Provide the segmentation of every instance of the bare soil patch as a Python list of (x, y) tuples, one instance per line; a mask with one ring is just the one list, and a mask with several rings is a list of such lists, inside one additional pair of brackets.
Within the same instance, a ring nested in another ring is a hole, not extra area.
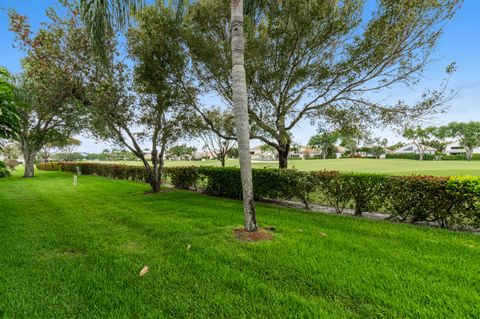
[(253, 232), (246, 231), (245, 229), (241, 228), (234, 230), (234, 234), (237, 239), (241, 241), (248, 242), (253, 242), (265, 240), (272, 240), (273, 238), (272, 234), (271, 234), (264, 228), (258, 228), (257, 231)]

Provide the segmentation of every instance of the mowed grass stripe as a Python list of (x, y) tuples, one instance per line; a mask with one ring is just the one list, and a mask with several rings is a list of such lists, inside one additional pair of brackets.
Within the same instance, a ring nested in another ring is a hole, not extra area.
[[(258, 204), (259, 224), (275, 226), (274, 241), (242, 244), (232, 237), (232, 230), (242, 224), (241, 202), (211, 197), (185, 191), (174, 191), (153, 195), (145, 195), (149, 185), (82, 175), (77, 187), (72, 186), (72, 174), (56, 172), (39, 172), (37, 178), (27, 180), (15, 177), (0, 180), (0, 282), (0, 314), (6, 317), (199, 317), (331, 317), (335, 318), (398, 317), (432, 318), (445, 317), (475, 317), (480, 311), (480, 267), (478, 262), (480, 239), (476, 235), (393, 223), (319, 214)], [(139, 277), (138, 272), (146, 264), (152, 269), (145, 277)]]

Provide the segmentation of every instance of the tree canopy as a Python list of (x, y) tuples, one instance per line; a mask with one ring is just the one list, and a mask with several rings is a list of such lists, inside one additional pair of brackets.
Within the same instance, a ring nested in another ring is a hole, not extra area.
[[(400, 84), (412, 85), (418, 80), (417, 76), (431, 60), (431, 55), (445, 22), (454, 16), (460, 1), (452, 0), (422, 1), (379, 1), (369, 20), (363, 20), (364, 1), (324, 1), (292, 0), (282, 1), (266, 0), (253, 18), (245, 18), (246, 49), (245, 60), (252, 137), (272, 146), (279, 152), (280, 167), (285, 167), (292, 140), (291, 131), (302, 119), (336, 121), (346, 112), (360, 115), (372, 123), (388, 123), (425, 116), (438, 109), (446, 99), (445, 86), (438, 90), (427, 91), (416, 104), (409, 105), (402, 101), (389, 105), (375, 98), (377, 93)], [(228, 2), (220, 0), (201, 0), (191, 8), (185, 38), (189, 48), (196, 77), (204, 90), (220, 95), (228, 104), (232, 104), (231, 51), (229, 44), (231, 39)]]
[(0, 67), (0, 150), (2, 149), (5, 142), (6, 141), (17, 138), (20, 127), (20, 119), (17, 112), (17, 106), (14, 91), (14, 86), (12, 83), (12, 77), (8, 71), (4, 68)]
[(37, 154), (46, 143), (55, 143), (68, 138), (85, 127), (86, 119), (85, 105), (87, 104), (84, 87), (84, 81), (90, 71), (93, 60), (89, 49), (91, 45), (79, 20), (78, 9), (75, 5), (67, 2), (63, 2), (66, 14), (61, 18), (53, 8), (47, 10), (48, 21), (36, 32), (32, 31), (27, 19), (13, 10), (9, 10), (10, 28), (16, 35), (16, 45), (27, 54), (22, 61), (24, 73), (17, 77), (15, 85), (21, 128), (17, 138), (20, 143), (25, 161), (25, 177), (32, 177), (34, 168), (33, 162)]

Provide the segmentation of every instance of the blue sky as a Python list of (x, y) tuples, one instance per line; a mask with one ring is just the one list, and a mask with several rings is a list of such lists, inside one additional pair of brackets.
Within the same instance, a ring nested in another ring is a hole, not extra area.
[[(444, 67), (452, 61), (456, 61), (458, 70), (453, 76), (450, 83), (450, 88), (459, 90), (459, 94), (450, 104), (450, 109), (446, 114), (442, 114), (433, 119), (431, 124), (445, 124), (452, 121), (466, 121), (475, 120), (480, 121), (480, 40), (480, 0), (465, 0), (463, 6), (454, 19), (448, 23), (437, 47), (435, 54), (437, 61), (424, 72), (421, 83), (413, 90), (398, 89), (385, 92), (385, 98), (392, 99), (414, 99), (420, 95), (424, 88), (437, 88), (443, 77)], [(19, 12), (28, 16), (32, 26), (35, 30), (45, 18), (45, 9), (49, 6), (57, 4), (56, 0), (2, 0), (0, 4), (0, 65), (7, 67), (13, 73), (20, 71), (20, 59), (23, 53), (12, 47), (14, 39), (13, 34), (8, 31), (8, 20), (6, 12), (7, 8), (13, 8)], [(294, 141), (305, 144), (310, 136), (315, 134), (316, 128), (305, 121), (293, 131)], [(92, 140), (82, 137), (83, 144), (78, 150), (90, 152), (97, 152), (108, 146), (107, 144), (97, 144)], [(391, 143), (402, 139), (389, 130), (378, 130), (374, 133), (387, 137)]]

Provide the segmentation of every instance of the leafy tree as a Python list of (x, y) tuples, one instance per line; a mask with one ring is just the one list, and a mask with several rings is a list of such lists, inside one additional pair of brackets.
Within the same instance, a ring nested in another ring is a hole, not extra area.
[[(81, 145), (81, 141), (77, 139), (73, 138), (69, 138), (67, 139), (56, 142), (58, 143), (47, 143), (42, 149), (39, 154), (45, 162), (51, 157), (53, 156), (55, 160), (65, 161), (69, 162), (74, 161), (80, 161), (84, 159), (84, 157), (82, 154), (74, 152), (75, 149), (80, 145)], [(53, 155), (54, 151), (55, 148), (58, 152)]]
[(332, 131), (334, 132), (324, 132), (320, 134), (315, 135), (310, 138), (308, 145), (316, 149), (320, 150), (323, 160), (330, 156), (335, 155), (336, 151), (336, 147), (335, 144), (338, 140), (340, 136), (338, 132)]
[(292, 143), (291, 146), (291, 151), (295, 153), (300, 152), (301, 146), (300, 144), (296, 143)]
[(20, 124), (19, 117), (17, 111), (17, 106), (14, 91), (14, 86), (12, 83), (12, 77), (8, 71), (4, 68), (0, 67), (0, 150), (1, 150), (6, 140), (10, 140), (16, 138), (20, 129)]
[(440, 128), (441, 132), (441, 136), (444, 136), (453, 138), (458, 139), (461, 146), (465, 149), (466, 153), (467, 160), (472, 160), (474, 150), (476, 147), (480, 147), (480, 122), (471, 121), (466, 123), (458, 122), (452, 122), (445, 126)]
[(348, 117), (338, 124), (340, 125), (339, 132), (339, 137), (341, 141), (340, 145), (348, 149), (351, 157), (353, 158), (357, 155), (358, 149), (363, 140), (369, 139), (370, 133), (367, 129), (366, 123), (361, 121), (357, 122), (358, 118), (356, 117)]
[(58, 146), (51, 142), (44, 144), (41, 149), (38, 153), (38, 155), (43, 162), (47, 162), (52, 156), (55, 152), (55, 148), (56, 150)]
[[(253, 186), (250, 152), (250, 142), (248, 114), (246, 80), (244, 62), (245, 40), (243, 26), (243, 11), (253, 16), (261, 1), (255, 0), (245, 0), (246, 4), (244, 9), (244, 0), (231, 0), (231, 26), (232, 36), (230, 44), (232, 52), (229, 57), (232, 61), (231, 71), (233, 82), (231, 100), (233, 101), (236, 126), (236, 134), (238, 139), (239, 157), (243, 195), (244, 217), (245, 231), (257, 231), (256, 214), (254, 205)], [(95, 44), (94, 49), (105, 59), (105, 48), (109, 34), (111, 34), (116, 26), (122, 28), (127, 25), (131, 11), (135, 12), (137, 8), (143, 5), (144, 0), (80, 0), (82, 16)], [(190, 2), (179, 0), (177, 10), (177, 18), (182, 12), (182, 8)], [(163, 9), (164, 1), (156, 1), (157, 6)]]
[(177, 157), (188, 154), (188, 155), (192, 155), (192, 153), (196, 151), (196, 147), (190, 146), (185, 145), (187, 144), (178, 144), (180, 145), (176, 145), (169, 148), (167, 153), (171, 155), (177, 156)]
[(365, 148), (377, 159), (379, 159), (381, 155), (385, 154), (385, 150), (389, 141), (385, 138), (376, 137), (378, 138), (369, 139), (364, 143), (369, 146)]
[(236, 147), (232, 147), (229, 151), (227, 155), (229, 156), (227, 157), (234, 158), (238, 158), (239, 154), (238, 148)]
[(56, 161), (75, 162), (83, 161), (85, 159), (84, 155), (78, 152), (64, 153), (60, 152), (55, 154), (51, 157)]
[(22, 62), (24, 74), (16, 80), (15, 91), (18, 102), (18, 112), (21, 128), (17, 138), (20, 143), (25, 162), (25, 170), (24, 177), (34, 177), (34, 159), (45, 144), (67, 139), (80, 130), (85, 122), (85, 102), (84, 81), (92, 58), (89, 54), (89, 41), (78, 20), (78, 8), (63, 1), (67, 14), (62, 18), (51, 8), (47, 10), (48, 21), (35, 33), (31, 31), (27, 18), (13, 11), (9, 11), (10, 23), (10, 29), (15, 33), (17, 45), (25, 51), (26, 55)]
[[(133, 80), (129, 68), (122, 62), (109, 61), (110, 69), (99, 79), (92, 79), (91, 88), (91, 126), (96, 135), (110, 140), (127, 148), (141, 160), (145, 168), (153, 192), (159, 192), (162, 180), (165, 154), (167, 148), (186, 134), (186, 128), (191, 122), (190, 109), (186, 107), (185, 98), (176, 84), (186, 76), (186, 61), (184, 51), (178, 38), (179, 26), (173, 11), (166, 7), (158, 11), (150, 6), (137, 14), (137, 26), (128, 30), (128, 51), (133, 63), (134, 73)], [(151, 160), (147, 160), (140, 144), (147, 142), (151, 145)], [(113, 46), (114, 55), (120, 54)], [(157, 34), (153, 39), (151, 34)]]
[[(388, 123), (415, 118), (429, 114), (441, 106), (446, 97), (444, 84), (438, 91), (427, 91), (416, 105), (407, 105), (401, 102), (388, 106), (375, 99), (376, 93), (399, 84), (416, 84), (416, 77), (430, 60), (430, 56), (443, 26), (455, 13), (460, 4), (458, 0), (412, 1), (379, 1), (368, 20), (362, 21), (364, 10), (363, 1), (266, 0), (253, 18), (246, 17), (244, 22), (246, 35), (245, 64), (248, 90), (249, 116), (252, 123), (252, 137), (272, 146), (279, 151), (279, 167), (287, 167), (287, 160), (292, 141), (291, 131), (303, 119), (336, 121), (346, 112), (360, 115), (375, 123)], [(203, 0), (194, 5), (189, 17), (191, 25), (185, 37), (190, 49), (196, 77), (206, 90), (214, 92), (231, 104), (235, 102), (232, 98), (235, 85), (230, 71), (232, 67), (230, 43), (235, 35), (231, 31), (230, 10), (225, 0)], [(453, 71), (454, 67), (449, 67), (448, 72)]]
[(16, 160), (19, 156), (20, 158), (21, 154), (20, 145), (16, 142), (12, 142), (5, 144), (3, 148), (0, 152), (1, 153), (4, 155), (5, 159), (7, 159)]
[(403, 137), (412, 140), (418, 151), (421, 160), (423, 160), (424, 154), (427, 149), (428, 149), (431, 142), (434, 139), (437, 128), (431, 127), (422, 128), (419, 126), (412, 128), (406, 128), (403, 133)]
[[(202, 117), (198, 120), (197, 130), (200, 137), (204, 143), (204, 149), (211, 153), (215, 158), (221, 162), (222, 167), (225, 167), (225, 161), (228, 154), (231, 149), (236, 146), (236, 141), (231, 139), (224, 138), (223, 136), (233, 136), (235, 129), (235, 118), (229, 111), (222, 111), (219, 109), (213, 109), (206, 112), (210, 123), (206, 123)], [(216, 130), (211, 130), (211, 123)]]

